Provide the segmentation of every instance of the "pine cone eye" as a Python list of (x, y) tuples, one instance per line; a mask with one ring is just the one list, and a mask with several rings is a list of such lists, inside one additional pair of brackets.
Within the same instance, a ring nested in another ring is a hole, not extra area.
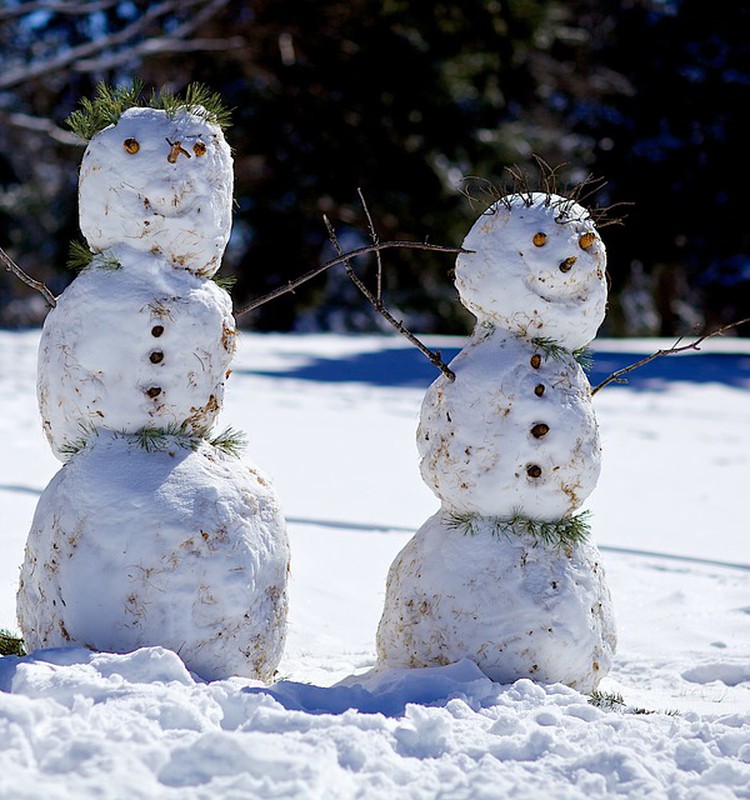
[(541, 247), (545, 245), (547, 240), (547, 235), (542, 232), (537, 232), (533, 238), (533, 244), (538, 247)]
[(196, 156), (202, 156), (206, 154), (207, 150), (205, 143), (201, 141), (197, 141), (193, 146), (193, 150)]
[(586, 250), (590, 248), (596, 240), (596, 235), (591, 232), (586, 232), (580, 237), (579, 241), (579, 245), (581, 249)]
[(140, 144), (136, 139), (131, 137), (124, 140), (123, 145), (126, 151), (130, 154), (134, 154), (138, 152), (140, 148)]

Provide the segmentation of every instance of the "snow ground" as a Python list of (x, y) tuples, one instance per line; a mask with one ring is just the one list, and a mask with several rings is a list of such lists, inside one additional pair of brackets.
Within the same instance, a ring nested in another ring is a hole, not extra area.
[[(219, 423), (245, 430), (250, 438), (248, 456), (273, 477), (288, 516), (293, 552), (290, 630), (281, 681), (268, 689), (241, 678), (205, 684), (190, 677), (177, 657), (157, 648), (126, 655), (92, 654), (75, 649), (0, 660), (0, 798), (9, 798), (381, 798), (717, 798), (750, 797), (750, 546), (747, 490), (750, 473), (750, 343), (730, 338), (706, 344), (701, 353), (661, 359), (633, 374), (627, 387), (607, 387), (595, 398), (604, 447), (602, 478), (590, 501), (594, 538), (600, 544), (616, 608), (620, 640), (613, 671), (600, 688), (621, 694), (628, 705), (661, 712), (648, 715), (599, 710), (571, 689), (519, 681), (510, 687), (492, 684), (468, 662), (440, 669), (369, 674), (387, 567), (411, 534), (438, 506), (419, 478), (414, 435), (421, 396), (436, 372), (408, 343), (388, 337), (291, 336), (244, 334)], [(0, 564), (0, 626), (13, 626), (15, 586), (27, 531), (38, 496), (58, 467), (41, 434), (34, 393), (38, 332), (0, 333), (0, 504), (3, 534)], [(598, 341), (592, 381), (662, 345), (660, 341)], [(461, 340), (435, 339), (447, 358)]]

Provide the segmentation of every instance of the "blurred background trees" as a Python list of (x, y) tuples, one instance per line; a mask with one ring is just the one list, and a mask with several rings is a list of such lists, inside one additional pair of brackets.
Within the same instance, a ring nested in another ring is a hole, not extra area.
[[(747, 316), (750, 305), (749, 226), (738, 223), (746, 174), (739, 121), (750, 95), (750, 6), (737, 2), (710, 9), (696, 0), (470, 0), (424, 3), (401, 0), (89, 0), (5, 0), (0, 19), (0, 244), (30, 273), (59, 293), (73, 276), (64, 267), (70, 240), (78, 239), (76, 181), (83, 145), (66, 132), (63, 122), (82, 96), (91, 96), (98, 81), (119, 84), (138, 76), (150, 86), (179, 90), (197, 80), (220, 92), (234, 111), (228, 137), (235, 151), (237, 205), (233, 235), (221, 273), (238, 278), (233, 293), (237, 307), (332, 256), (322, 214), (329, 216), (347, 250), (367, 242), (367, 225), (356, 190), (363, 189), (381, 237), (459, 244), (477, 214), (490, 202), (486, 183), (506, 184), (508, 165), (537, 175), (535, 155), (557, 168), (563, 188), (594, 174), (608, 182), (589, 202), (598, 206), (632, 202), (625, 225), (605, 230), (613, 292), (606, 330), (609, 335), (677, 334)], [(385, 254), (387, 303), (416, 331), (465, 332), (470, 321), (455, 299), (450, 257), (404, 250)], [(339, 269), (242, 319), (243, 325), (266, 330), (368, 330), (380, 323)], [(44, 302), (9, 274), (0, 275), (0, 325), (37, 324), (44, 316)]]

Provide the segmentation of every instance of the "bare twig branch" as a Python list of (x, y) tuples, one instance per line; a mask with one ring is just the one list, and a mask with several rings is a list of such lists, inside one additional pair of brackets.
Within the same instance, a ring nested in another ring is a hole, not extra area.
[(44, 134), (56, 141), (66, 145), (81, 146), (83, 143), (80, 138), (69, 132), (59, 127), (51, 120), (20, 113), (7, 113), (0, 108), (0, 120), (5, 123), (14, 127), (24, 130)]
[[(367, 219), (371, 241), (375, 244), (379, 243), (379, 237), (375, 228), (372, 217), (362, 191), (360, 187), (357, 190), (360, 201)], [(383, 290), (382, 283), (383, 272), (382, 267), (382, 259), (379, 250), (376, 254), (377, 271), (376, 282), (376, 297), (378, 305), (382, 305), (382, 294)]]
[(30, 287), (41, 293), (48, 304), (53, 308), (56, 306), (56, 298), (43, 283), (32, 278), (19, 267), (1, 247), (0, 249), (0, 261), (5, 264), (6, 270), (14, 274), (23, 282)]
[(52, 0), (31, 0), (33, 1), (18, 4), (10, 8), (0, 9), (0, 22), (34, 12), (42, 10), (63, 15), (86, 15), (115, 6), (121, 0), (100, 0), (96, 2), (89, 0), (85, 2), (63, 2)]
[(144, 57), (155, 53), (221, 50), (235, 49), (246, 45), (246, 41), (241, 37), (236, 36), (218, 40), (210, 39), (201, 39), (187, 40), (189, 36), (227, 4), (228, 0), (199, 0), (204, 6), (165, 36), (148, 38), (120, 52), (96, 59), (86, 59), (76, 62), (72, 68), (79, 72), (95, 72), (104, 71), (127, 63), (135, 58)]
[(592, 389), (592, 396), (612, 383), (626, 383), (622, 376), (649, 363), (657, 358), (690, 350), (700, 351), (700, 345), (705, 341), (742, 325), (750, 322), (750, 317), (725, 325), (702, 335), (692, 342), (685, 344), (679, 344), (683, 340), (679, 338), (673, 347), (659, 350), (644, 358), (628, 366), (614, 372)]
[(292, 293), (300, 286), (332, 267), (363, 255), (389, 249), (413, 249), (456, 254), (471, 252), (460, 248), (443, 246), (411, 241), (394, 240), (361, 247), (332, 259), (312, 269), (295, 279), (254, 300), (235, 312), (235, 317), (240, 317), (285, 294)]
[(183, 12), (192, 7), (197, 7), (197, 11), (190, 20), (177, 27), (170, 35), (170, 39), (185, 37), (196, 28), (198, 24), (217, 12), (229, 0), (213, 0), (209, 2), (202, 0), (163, 0), (162, 2), (151, 6), (139, 17), (121, 30), (68, 49), (55, 56), (6, 71), (0, 78), (0, 89), (7, 89), (64, 69), (116, 46), (126, 45), (130, 42), (151, 24), (167, 14), (178, 10)]
[[(383, 304), (381, 298), (373, 294), (355, 272), (349, 259), (344, 261), (347, 275), (357, 288), (386, 320), (391, 325), (427, 357), (445, 376), (452, 383), (455, 379), (455, 374), (442, 360), (439, 352), (433, 352), (428, 348), (413, 334), (404, 326), (402, 321), (396, 320)], [(340, 256), (344, 256), (334, 230), (328, 218), (324, 214), (324, 221), (328, 230), (330, 239)], [(372, 224), (372, 220), (361, 191), (358, 191), (370, 225), (372, 239), (377, 240), (377, 235)]]
[(178, 39), (173, 36), (147, 39), (131, 48), (111, 55), (93, 59), (84, 59), (74, 64), (73, 69), (77, 72), (85, 73), (106, 71), (140, 58), (146, 57), (153, 54), (222, 51), (247, 47), (247, 41), (242, 37), (236, 36), (225, 39)]

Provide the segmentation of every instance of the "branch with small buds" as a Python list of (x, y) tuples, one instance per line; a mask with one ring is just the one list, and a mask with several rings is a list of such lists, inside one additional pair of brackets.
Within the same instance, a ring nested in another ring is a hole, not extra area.
[(6, 270), (12, 273), (28, 286), (40, 292), (50, 307), (54, 308), (56, 305), (56, 299), (45, 284), (32, 278), (18, 266), (2, 248), (0, 248), (0, 260), (5, 266)]
[(600, 390), (613, 383), (623, 384), (627, 382), (622, 377), (628, 373), (649, 363), (657, 358), (691, 350), (699, 351), (702, 343), (711, 338), (722, 335), (727, 331), (738, 327), (744, 324), (750, 323), (750, 317), (748, 317), (722, 326), (712, 331), (702, 335), (692, 342), (685, 344), (679, 344), (683, 340), (679, 338), (673, 347), (661, 349), (642, 359), (628, 366), (614, 372), (593, 388), (591, 392), (592, 396), (596, 395)]
[[(439, 351), (432, 351), (404, 326), (403, 322), (395, 319), (385, 306), (382, 299), (382, 263), (380, 252), (376, 250), (377, 268), (377, 286), (375, 294), (371, 291), (355, 272), (350, 260), (344, 260), (347, 275), (357, 288), (374, 307), (383, 318), (427, 357), (445, 376), (452, 383), (455, 379), (455, 375), (442, 359)], [(368, 221), (369, 231), (374, 245), (379, 244), (379, 238), (374, 227), (373, 221), (361, 189), (357, 190), (363, 209)], [(328, 218), (324, 214), (324, 219), (331, 242), (340, 256), (344, 255), (334, 230)]]
[(455, 254), (469, 252), (461, 248), (451, 247), (411, 241), (391, 240), (393, 241), (380, 241), (375, 244), (360, 247), (331, 259), (312, 269), (295, 279), (254, 300), (235, 312), (234, 317), (238, 318), (253, 311), (269, 302), (289, 293), (294, 293), (300, 286), (316, 277), (332, 267), (352, 260), (360, 256), (383, 251), (389, 249), (410, 249)]

